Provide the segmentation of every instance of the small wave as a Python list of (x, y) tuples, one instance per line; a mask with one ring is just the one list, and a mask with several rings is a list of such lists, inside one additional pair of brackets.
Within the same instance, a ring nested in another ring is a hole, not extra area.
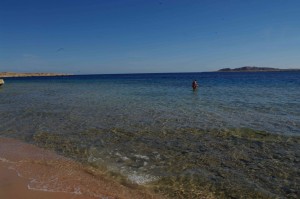
[(16, 163), (16, 162), (8, 160), (8, 159), (0, 157), (0, 161), (2, 162), (9, 163)]
[(79, 187), (75, 187), (73, 191), (65, 190), (64, 190), (60, 188), (50, 188), (52, 187), (46, 184), (48, 183), (42, 182), (38, 182), (38, 181), (34, 179), (30, 181), (30, 182), (27, 186), (28, 189), (31, 190), (39, 191), (52, 192), (58, 192), (67, 193), (71, 194), (82, 195), (81, 189)]

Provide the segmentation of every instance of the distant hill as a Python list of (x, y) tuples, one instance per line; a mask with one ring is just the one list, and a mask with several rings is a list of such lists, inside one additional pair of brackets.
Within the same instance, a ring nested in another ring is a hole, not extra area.
[(0, 72), (0, 77), (4, 78), (5, 77), (27, 77), (42, 76), (66, 76), (69, 74), (53, 73), (23, 73), (7, 72)]
[(235, 68), (234, 69), (228, 68), (224, 68), (217, 71), (220, 72), (268, 72), (285, 71), (300, 71), (300, 69), (281, 69), (275, 68), (263, 67), (247, 66), (243, 66), (245, 67)]

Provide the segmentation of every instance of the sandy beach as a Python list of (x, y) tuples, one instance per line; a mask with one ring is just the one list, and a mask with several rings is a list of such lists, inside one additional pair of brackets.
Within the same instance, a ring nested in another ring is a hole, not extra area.
[(49, 199), (53, 198), (60, 199), (87, 199), (100, 198), (104, 199), (121, 198), (163, 198), (154, 195), (140, 188), (124, 186), (107, 178), (105, 175), (84, 167), (80, 164), (49, 151), (22, 142), (17, 140), (6, 138), (0, 138), (0, 198), (30, 199), (34, 198), (45, 199)]
[(8, 72), (0, 72), (0, 76), (1, 78), (14, 77), (38, 77), (55, 76), (67, 76), (70, 74), (56, 73), (37, 73), (39, 72), (33, 73), (24, 73)]

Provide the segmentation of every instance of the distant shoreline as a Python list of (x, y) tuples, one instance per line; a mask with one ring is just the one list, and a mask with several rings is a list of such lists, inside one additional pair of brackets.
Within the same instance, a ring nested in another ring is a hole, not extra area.
[[(46, 77), (65, 76), (74, 76), (81, 75), (79, 76), (90, 75), (125, 75), (144, 74), (168, 74), (172, 73), (172, 72), (152, 73), (125, 73), (105, 74), (75, 74), (55, 73), (26, 73), (6, 72), (0, 72), (0, 79), (6, 78), (23, 77)], [(229, 68), (225, 68), (215, 71), (192, 72), (174, 72), (175, 73), (193, 73), (222, 72), (300, 72), (300, 69), (286, 69), (266, 68), (259, 68), (257, 67), (253, 68), (249, 68), (243, 67), (241, 68), (235, 68), (233, 69)]]
[(70, 76), (71, 74), (55, 73), (23, 73), (7, 72), (0, 72), (0, 78), (15, 77), (36, 77), (53, 76)]
[(224, 68), (217, 71), (215, 72), (295, 72), (300, 71), (300, 69), (283, 69), (275, 68), (259, 67), (250, 66), (246, 66), (244, 67), (236, 68), (230, 69), (232, 68)]

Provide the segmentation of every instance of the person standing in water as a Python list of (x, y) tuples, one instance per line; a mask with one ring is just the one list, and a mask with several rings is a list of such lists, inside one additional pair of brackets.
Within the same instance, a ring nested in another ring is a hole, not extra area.
[(194, 91), (197, 89), (198, 85), (197, 80), (194, 80), (192, 83), (192, 87)]

